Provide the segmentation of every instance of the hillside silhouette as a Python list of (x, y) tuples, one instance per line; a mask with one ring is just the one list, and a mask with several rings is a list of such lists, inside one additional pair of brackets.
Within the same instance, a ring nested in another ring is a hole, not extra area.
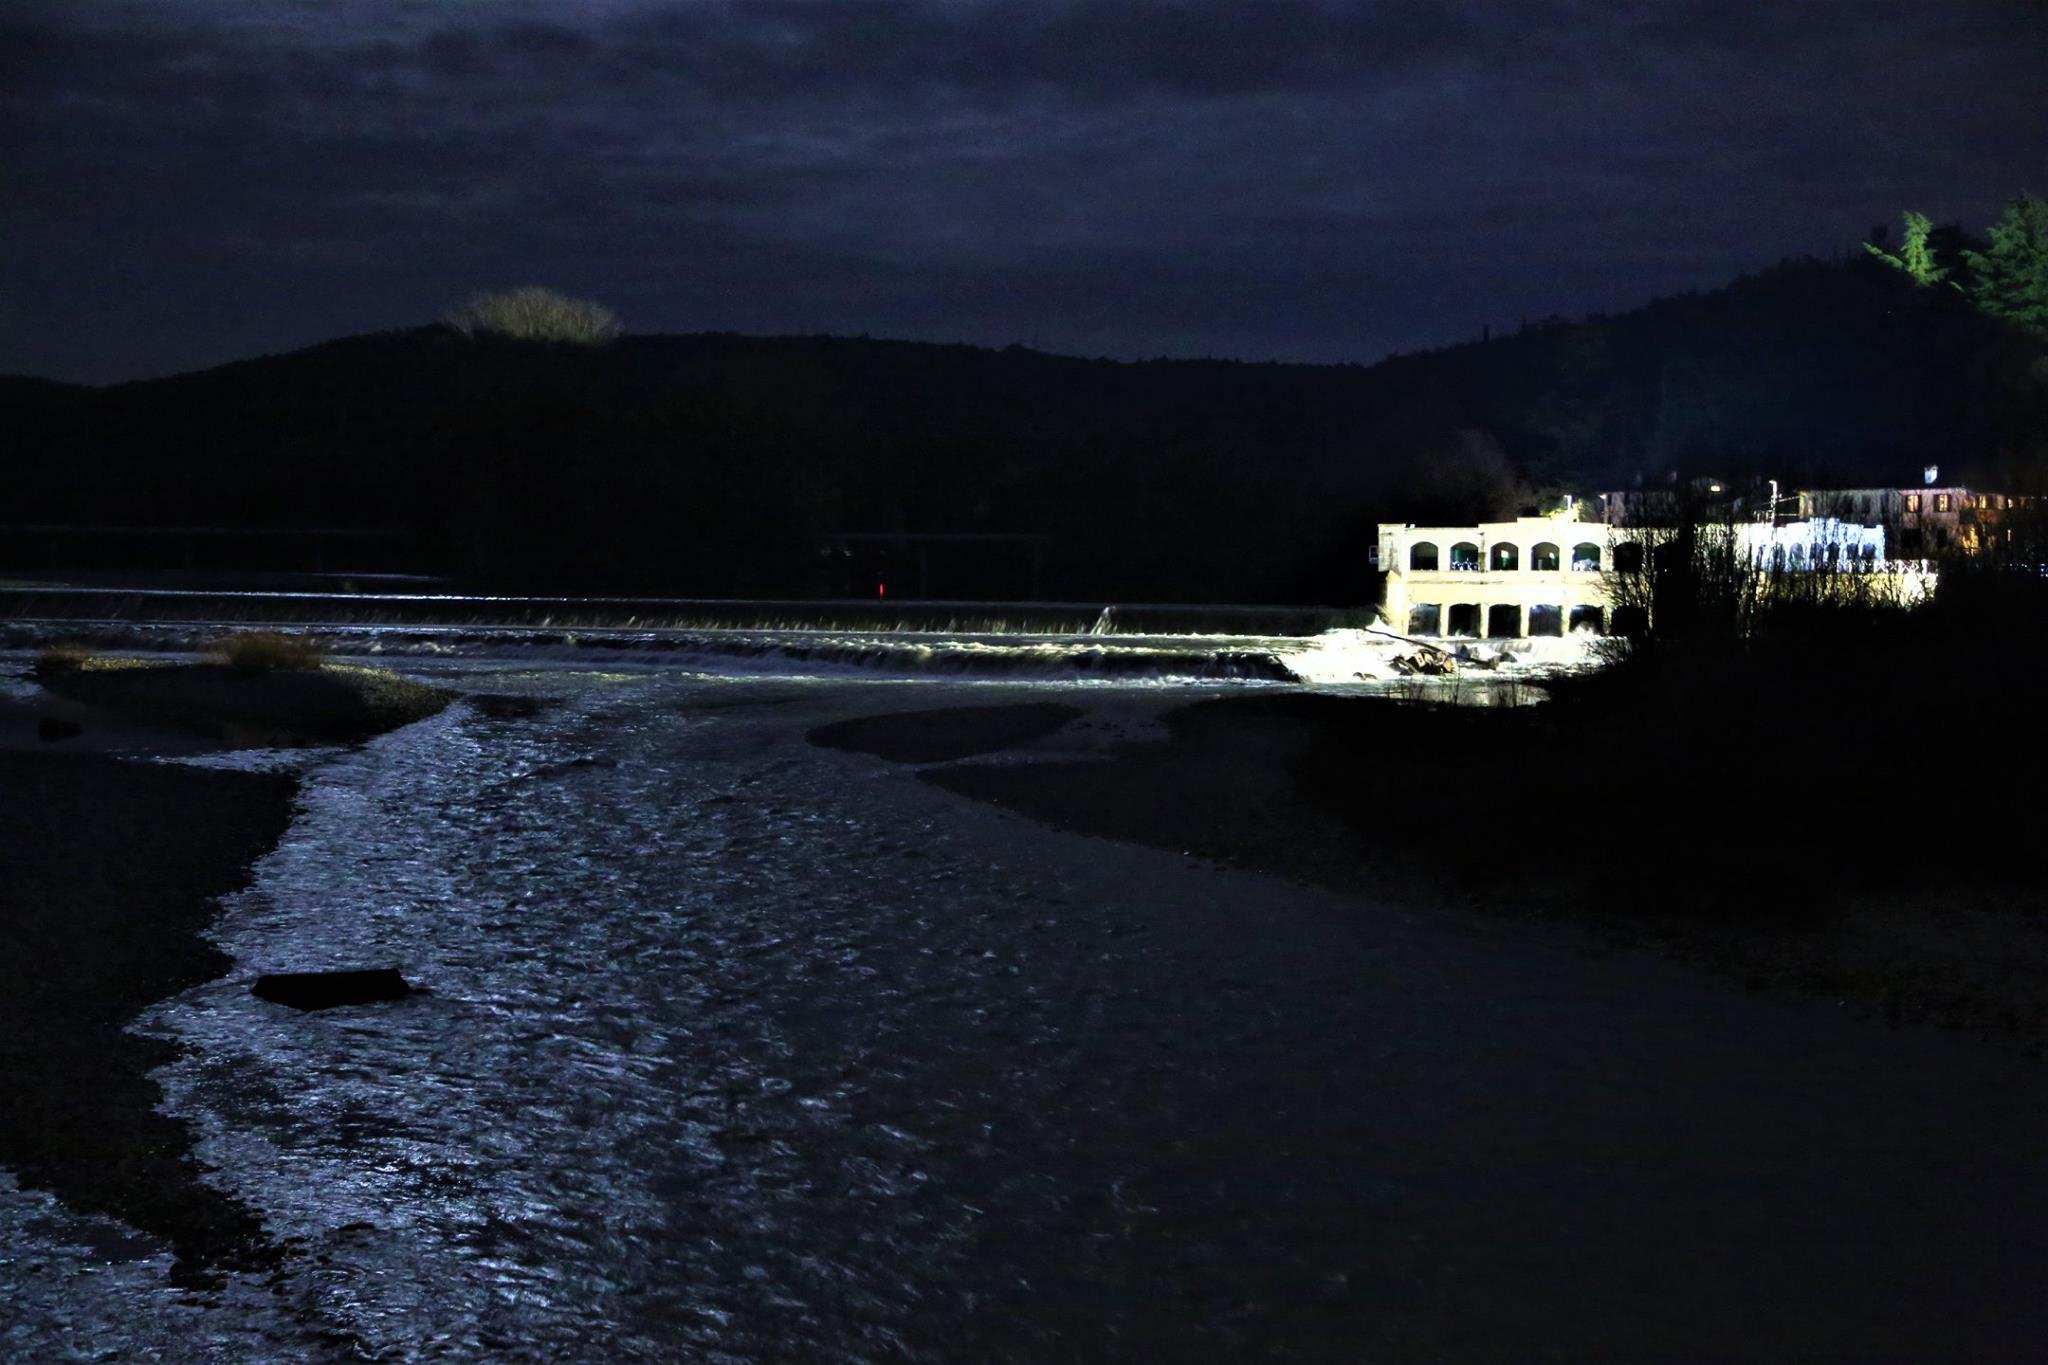
[(1363, 366), (1076, 359), (1030, 351), (828, 337), (630, 336), (592, 347), (463, 336), (446, 325), (357, 337), (174, 377), (97, 388), (0, 379), (0, 427), (8, 444), (9, 522), (220, 527), (376, 526), (404, 531), (415, 563), (480, 588), (753, 596), (871, 594), (890, 548), (824, 553), (836, 532), (1045, 537), (1035, 579), (1014, 544), (940, 545), (926, 585), (933, 596), (1193, 601), (1364, 601), (1374, 590), (1364, 557), (1374, 522), (1505, 515), (1557, 491), (1623, 486), (1704, 471), (1818, 483), (1903, 484), (1932, 462), (1953, 478), (2038, 489), (2048, 457), (2048, 367), (2042, 342), (1868, 258), (1791, 260), (1715, 291), (1667, 298), (1622, 315), (1529, 323), (1505, 336)]

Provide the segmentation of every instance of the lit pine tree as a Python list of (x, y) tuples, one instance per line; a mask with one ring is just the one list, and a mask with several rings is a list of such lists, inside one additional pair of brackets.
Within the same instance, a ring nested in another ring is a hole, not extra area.
[(1905, 273), (1921, 286), (1930, 286), (1942, 281), (1950, 272), (1938, 264), (1929, 242), (1932, 225), (1927, 216), (1906, 210), (1902, 215), (1903, 237), (1900, 252), (1893, 253), (1878, 245), (1865, 243), (1865, 249), (1875, 256)]
[(1985, 312), (2042, 335), (2048, 335), (2048, 200), (2023, 193), (2009, 205), (2001, 219), (1989, 229), (1988, 249), (1963, 252), (1973, 276), (1969, 291), (1974, 302)]

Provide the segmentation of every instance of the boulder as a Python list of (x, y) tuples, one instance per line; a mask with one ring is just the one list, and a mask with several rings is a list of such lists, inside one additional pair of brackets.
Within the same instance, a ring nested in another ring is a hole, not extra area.
[(259, 976), (252, 987), (252, 993), (262, 999), (297, 1009), (310, 1011), (349, 1005), (382, 1002), (401, 999), (415, 992), (395, 968), (310, 972), (268, 973)]
[(1390, 662), (1393, 669), (1403, 676), (1445, 676), (1455, 671), (1456, 663), (1452, 656), (1442, 651), (1430, 648), (1422, 648), (1407, 656), (1397, 656)]

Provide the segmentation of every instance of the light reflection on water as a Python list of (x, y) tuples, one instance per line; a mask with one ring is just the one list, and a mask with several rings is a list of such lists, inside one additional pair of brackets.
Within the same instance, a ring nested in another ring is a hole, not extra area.
[[(218, 936), (237, 961), (235, 977), (186, 993), (145, 1020), (195, 1049), (165, 1077), (172, 1110), (199, 1119), (201, 1155), (293, 1251), (276, 1342), (312, 1332), (360, 1351), (548, 1359), (600, 1340), (615, 1357), (711, 1352), (741, 1358), (901, 1356), (925, 1298), (945, 1291), (949, 1265), (983, 1237), (987, 1205), (1022, 1211), (1001, 1185), (961, 1195), (932, 1172), (933, 1147), (1002, 1149), (989, 1124), (1036, 1048), (1059, 1046), (1066, 1027), (1020, 967), (1019, 916), (1049, 933), (1059, 925), (1060, 887), (963, 854), (920, 812), (899, 818), (867, 793), (833, 789), (836, 758), (806, 746), (782, 707), (818, 690), (803, 683), (495, 674), (492, 689), (536, 688), (562, 698), (528, 719), (490, 719), (466, 705), (309, 769), (295, 827), (225, 914)], [(428, 993), (393, 1007), (301, 1015), (254, 1000), (245, 983), (254, 972), (395, 964)], [(1051, 1171), (1028, 1177), (1026, 1198), (1060, 1203)], [(1004, 1014), (1003, 1045), (991, 1051), (977, 1031)]]

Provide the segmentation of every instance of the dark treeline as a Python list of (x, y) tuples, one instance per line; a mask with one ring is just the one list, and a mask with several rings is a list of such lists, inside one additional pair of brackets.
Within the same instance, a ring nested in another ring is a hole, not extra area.
[(360, 337), (172, 378), (95, 388), (0, 380), (10, 522), (239, 526), (380, 526), (406, 529), (426, 564), (479, 587), (737, 595), (872, 593), (871, 571), (818, 553), (830, 531), (1043, 534), (1043, 578), (1029, 582), (1017, 547), (934, 548), (932, 594), (1139, 600), (1368, 600), (1376, 591), (1364, 562), (1373, 522), (1506, 515), (1550, 492), (1664, 479), (1674, 470), (1764, 474), (1789, 482), (1906, 483), (1937, 461), (1948, 477), (2037, 490), (2048, 480), (2048, 345), (1862, 253), (1841, 261), (1792, 260), (1714, 292), (1674, 297), (1619, 316), (1529, 324), (1494, 339), (1359, 367), (1184, 361), (1127, 363), (870, 339), (631, 336), (596, 346), (511, 341), (442, 326)]

